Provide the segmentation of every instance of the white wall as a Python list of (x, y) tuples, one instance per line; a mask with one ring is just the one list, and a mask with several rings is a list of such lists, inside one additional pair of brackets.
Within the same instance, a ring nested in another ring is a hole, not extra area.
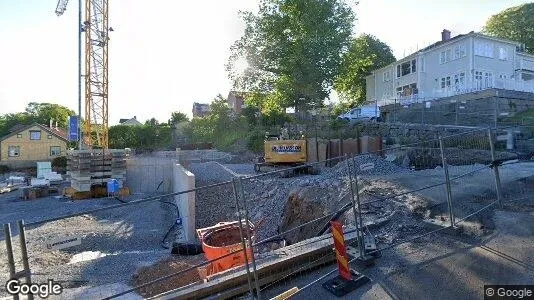
[[(192, 242), (196, 240), (195, 223), (196, 220), (195, 215), (195, 192), (186, 193), (174, 196), (174, 200), (179, 210), (184, 232), (184, 237), (188, 242)], [(187, 170), (181, 165), (177, 163), (173, 165), (173, 193), (195, 189), (195, 175)]]

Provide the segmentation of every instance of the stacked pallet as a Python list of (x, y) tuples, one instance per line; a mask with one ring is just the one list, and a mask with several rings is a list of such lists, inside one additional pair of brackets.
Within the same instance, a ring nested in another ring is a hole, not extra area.
[(126, 171), (125, 150), (112, 150), (94, 149), (92, 150), (73, 150), (67, 152), (67, 167), (71, 182), (71, 187), (78, 191), (90, 191), (92, 185), (100, 185), (114, 179), (124, 180)]

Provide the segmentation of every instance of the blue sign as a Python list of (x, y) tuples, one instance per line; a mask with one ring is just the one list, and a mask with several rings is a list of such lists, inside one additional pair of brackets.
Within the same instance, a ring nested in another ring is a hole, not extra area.
[(78, 116), (69, 116), (69, 131), (68, 135), (69, 141), (78, 141), (79, 130), (78, 123)]

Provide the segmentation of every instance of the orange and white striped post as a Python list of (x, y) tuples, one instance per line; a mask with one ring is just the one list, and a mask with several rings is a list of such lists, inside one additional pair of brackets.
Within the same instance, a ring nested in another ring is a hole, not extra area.
[(343, 279), (351, 281), (352, 277), (348, 260), (342, 226), (340, 222), (335, 221), (331, 221), (331, 228), (333, 237), (337, 263), (338, 263), (339, 274)]

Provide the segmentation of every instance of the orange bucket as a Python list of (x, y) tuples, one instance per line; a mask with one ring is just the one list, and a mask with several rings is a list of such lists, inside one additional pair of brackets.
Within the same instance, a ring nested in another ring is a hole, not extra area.
[[(214, 260), (207, 269), (208, 276), (212, 274), (245, 264), (245, 257), (241, 240), (239, 221), (232, 222), (222, 222), (210, 227), (198, 229), (197, 233), (201, 241), (205, 257), (209, 260)], [(242, 221), (243, 231), (245, 238), (247, 234), (246, 229), (250, 230), (251, 240), (254, 241), (254, 225), (250, 222)], [(252, 255), (252, 250), (250, 241), (246, 240), (247, 244), (247, 258), (250, 263)], [(219, 258), (235, 251), (235, 253), (220, 259)]]

